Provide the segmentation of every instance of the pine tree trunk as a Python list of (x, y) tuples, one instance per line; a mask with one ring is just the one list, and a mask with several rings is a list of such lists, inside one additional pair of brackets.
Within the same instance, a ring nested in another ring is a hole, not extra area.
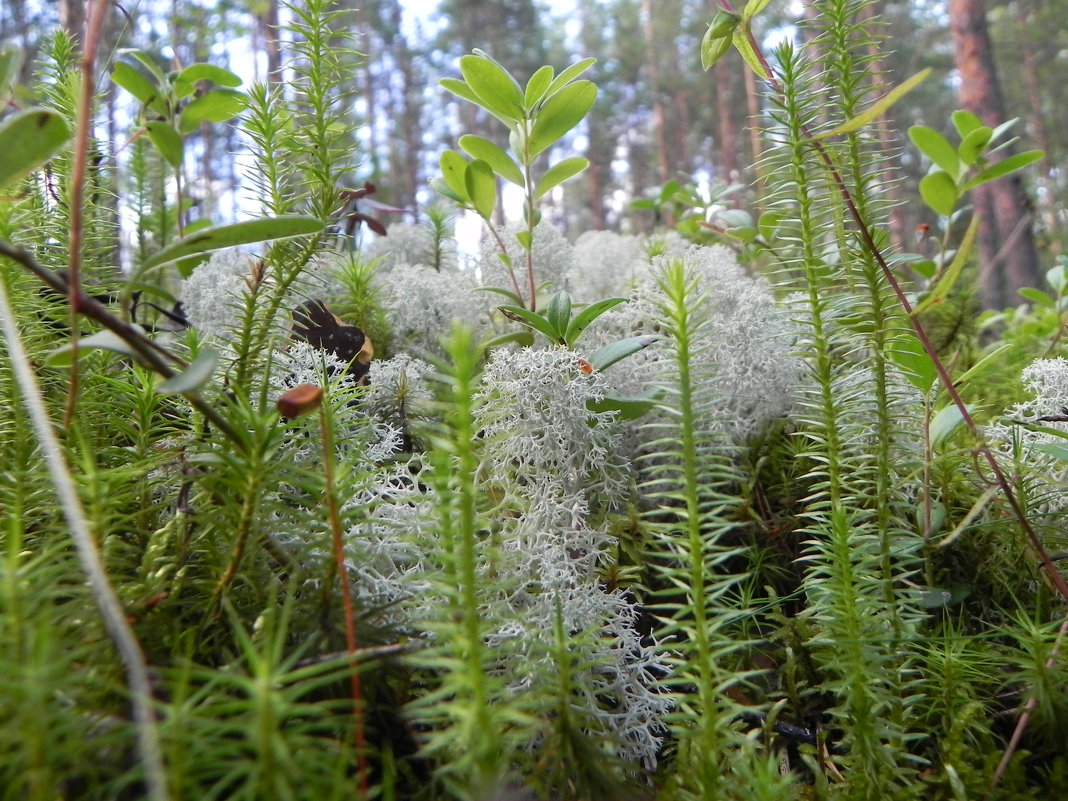
[(730, 184), (739, 180), (741, 175), (738, 156), (737, 127), (732, 115), (732, 94), (733, 62), (729, 65), (725, 59), (712, 70), (715, 84), (719, 158), (714, 160), (720, 167), (719, 180), (726, 184)]
[[(1015, 174), (977, 188), (974, 194), (975, 205), (981, 221), (979, 243), (983, 302), (987, 307), (998, 308), (1015, 302), (1017, 288), (1040, 286), (1040, 272), (1032, 231), (1033, 213), (1020, 176)], [(960, 101), (963, 108), (975, 114), (988, 126), (995, 126), (1006, 120), (1005, 107), (994, 62), (984, 0), (949, 0), (948, 7), (955, 54), (955, 62), (960, 74)]]

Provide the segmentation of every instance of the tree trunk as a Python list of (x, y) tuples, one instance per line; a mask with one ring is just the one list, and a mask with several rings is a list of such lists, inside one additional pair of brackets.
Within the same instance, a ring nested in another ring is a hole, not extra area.
[(268, 0), (263, 13), (256, 15), (255, 24), (256, 33), (261, 42), (266, 58), (266, 80), (271, 83), (280, 83), (282, 78), (282, 65), (280, 41), (278, 37), (279, 21), (279, 10), (277, 0)]
[(84, 0), (61, 0), (59, 11), (60, 26), (66, 29), (76, 41), (80, 44), (84, 35), (86, 4)]
[(720, 179), (725, 185), (737, 182), (741, 176), (737, 142), (737, 126), (732, 114), (732, 83), (734, 64), (728, 65), (725, 59), (712, 70), (715, 83), (719, 158), (715, 160), (720, 164)]
[[(981, 222), (979, 242), (983, 302), (987, 307), (996, 308), (1014, 303), (1018, 288), (1040, 286), (1040, 272), (1032, 231), (1033, 213), (1019, 174), (1014, 174), (975, 189), (974, 200)], [(1006, 120), (1005, 107), (995, 66), (983, 0), (949, 0), (948, 5), (956, 66), (960, 75), (960, 101), (963, 108), (977, 115), (987, 125), (993, 127)], [(1009, 154), (1002, 150), (1002, 157)]]
[(657, 173), (660, 184), (665, 184), (671, 177), (671, 169), (669, 165), (665, 112), (663, 101), (659, 61), (656, 45), (654, 19), (654, 10), (652, 0), (643, 0), (644, 31), (646, 40), (647, 64), (649, 72), (649, 89), (651, 102), (653, 131), (656, 144), (656, 155)]

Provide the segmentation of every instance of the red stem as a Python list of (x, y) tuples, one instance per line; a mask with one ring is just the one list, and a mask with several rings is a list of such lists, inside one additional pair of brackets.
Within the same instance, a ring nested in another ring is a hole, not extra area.
[(334, 480), (333, 457), (333, 440), (328, 411), (325, 406), (328, 401), (325, 397), (320, 408), (320, 425), (322, 441), (326, 500), (345, 620), (347, 654), (350, 659), (350, 682), (353, 705), (354, 735), (358, 769), (359, 798), (367, 799), (369, 795), (366, 740), (363, 720), (361, 676), (357, 660), (358, 648), (354, 606), (345, 558), (340, 517)]
[(81, 68), (82, 76), (77, 111), (76, 128), (70, 185), (69, 278), (69, 302), (72, 357), (70, 384), (64, 418), (64, 428), (69, 428), (73, 420), (79, 388), (79, 332), (77, 320), (79, 309), (81, 255), (84, 226), (84, 193), (90, 135), (92, 130), (92, 109), (95, 63), (101, 28), (109, 4), (104, 0), (89, 0), (89, 11), (83, 36)]

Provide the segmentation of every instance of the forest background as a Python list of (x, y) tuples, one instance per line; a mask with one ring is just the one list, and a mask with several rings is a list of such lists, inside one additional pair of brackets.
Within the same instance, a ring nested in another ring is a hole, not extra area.
[[(591, 161), (586, 173), (544, 199), (543, 214), (572, 237), (591, 228), (643, 233), (678, 220), (663, 187), (692, 184), (708, 206), (701, 211), (718, 227), (729, 228), (737, 221), (723, 210), (750, 208), (761, 191), (759, 164), (767, 146), (754, 123), (764, 113), (755, 79), (733, 52), (708, 74), (701, 69), (698, 47), (716, 4), (689, 0), (446, 0), (436, 3), (395, 0), (344, 0), (344, 26), (355, 33), (362, 58), (352, 60), (348, 90), (362, 140), (353, 152), (358, 177), (376, 185), (375, 200), (414, 212), (435, 199), (427, 180), (436, 173), (438, 156), (462, 132), (488, 129), (478, 110), (438, 89), (438, 79), (456, 74), (459, 56), (482, 47), (522, 79), (543, 64), (563, 64), (588, 55), (599, 59), (590, 76), (599, 85), (599, 99), (584, 123), (561, 147)], [(896, 250), (931, 255), (938, 221), (929, 207), (900, 201), (914, 197), (928, 166), (901, 133), (919, 123), (949, 133), (951, 111), (962, 106), (991, 125), (1020, 117), (1016, 135), (1047, 154), (1023, 179), (1014, 176), (979, 190), (974, 201), (988, 223), (979, 238), (984, 306), (995, 308), (1018, 303), (1017, 288), (1042, 286), (1041, 276), (1064, 247), (1068, 116), (1068, 32), (1062, 22), (1068, 12), (1062, 0), (886, 0), (864, 11), (879, 15), (886, 46), (872, 67), (889, 86), (930, 66), (934, 75), (894, 109), (884, 147), (897, 155), (887, 176), (895, 205), (888, 224)], [(253, 80), (283, 81), (287, 75), (275, 31), (286, 10), (279, 0), (142, 1), (117, 5), (104, 26), (105, 49), (138, 48), (179, 65), (210, 61)], [(232, 125), (203, 123), (185, 152), (192, 176), (190, 218), (232, 222), (240, 213), (241, 144)], [(75, 1), (6, 0), (0, 7), (0, 39), (19, 43), (25, 52), (19, 84), (27, 87), (42, 38), (59, 23), (80, 36), (85, 4)], [(805, 2), (773, 3), (757, 22), (759, 35), (769, 41), (801, 35), (795, 23), (813, 11)], [(116, 84), (103, 81), (102, 140), (121, 150), (132, 114)], [(383, 221), (416, 222), (412, 214), (394, 214)], [(108, 163), (125, 156), (112, 151)]]
[[(0, 132), (0, 397), (0, 800), (390, 798), (1012, 800), (1062, 798), (1068, 788), (1068, 582), (1063, 574), (1068, 536), (1068, 259), (1062, 252), (1061, 3), (756, 1), (704, 31), (715, 8), (688, 2), (443, 2), (434, 14), (400, 3), (96, 3), (5, 2), (0, 53), (0, 89), (22, 63)], [(524, 230), (489, 225), (479, 268), (512, 281), (497, 309), (447, 243), (449, 214), (429, 186), (500, 222), (495, 174), (525, 189)], [(233, 247), (269, 236), (279, 240), (256, 255)], [(745, 55), (701, 73), (729, 45)]]

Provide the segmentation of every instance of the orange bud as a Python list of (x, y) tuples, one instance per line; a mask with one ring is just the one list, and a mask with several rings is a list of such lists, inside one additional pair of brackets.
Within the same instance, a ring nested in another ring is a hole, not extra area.
[(282, 418), (293, 419), (316, 410), (321, 404), (324, 392), (321, 387), (311, 384), (302, 384), (284, 393), (277, 401), (276, 407)]

